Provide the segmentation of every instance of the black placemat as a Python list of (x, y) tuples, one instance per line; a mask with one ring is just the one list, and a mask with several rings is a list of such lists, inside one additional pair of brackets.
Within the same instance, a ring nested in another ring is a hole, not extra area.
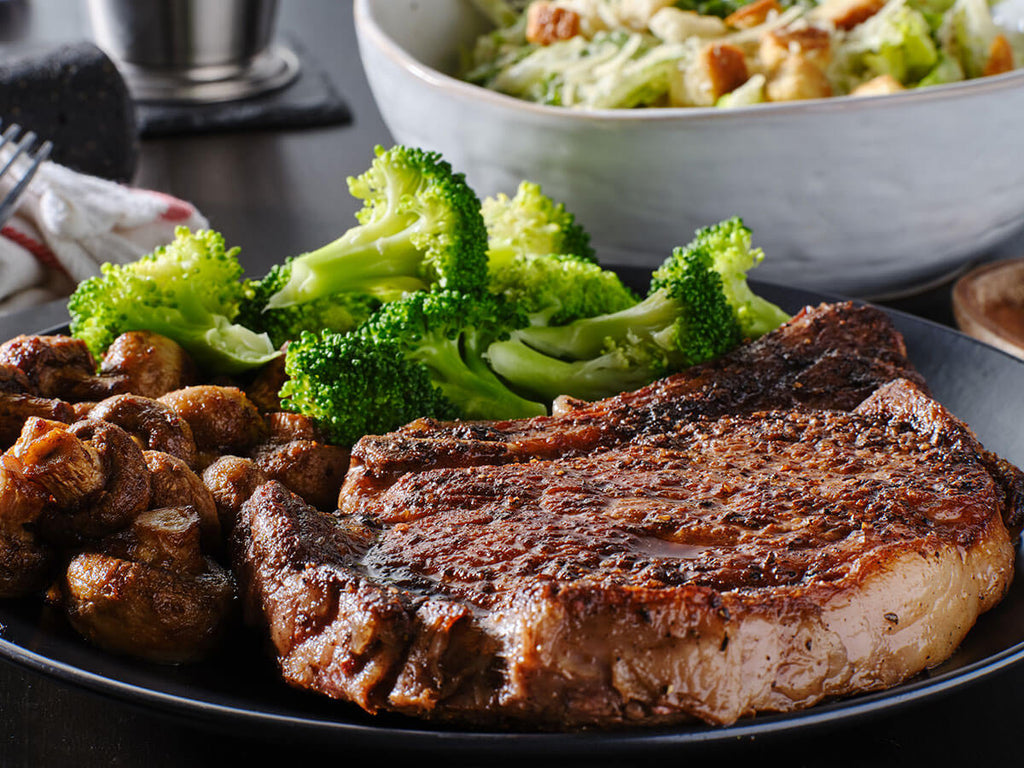
[(294, 40), (288, 39), (284, 41), (300, 60), (301, 68), (297, 78), (282, 89), (246, 99), (208, 104), (181, 104), (140, 102), (136, 103), (136, 121), (142, 138), (244, 129), (274, 129), (317, 126), (343, 123), (351, 121), (351, 112), (321, 64)]

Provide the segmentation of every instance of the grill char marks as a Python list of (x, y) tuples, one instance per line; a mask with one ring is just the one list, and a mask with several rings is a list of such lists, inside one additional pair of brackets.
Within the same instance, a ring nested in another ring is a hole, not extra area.
[(364, 510), (383, 526), (383, 534), (366, 560), (385, 579), (412, 571), (433, 589), (493, 610), (523, 579), (536, 577), (592, 584), (596, 590), (614, 587), (674, 588), (690, 582), (724, 591), (753, 587), (792, 586), (843, 579), (853, 561), (883, 545), (903, 546), (926, 535), (943, 546), (972, 541), (997, 507), (1019, 516), (1008, 504), (1000, 479), (991, 472), (972, 433), (902, 379), (886, 386), (852, 413), (777, 411), (691, 422), (672, 434), (657, 435), (592, 456), (519, 464), (448, 469), (407, 474)]
[(782, 327), (716, 361), (667, 377), (639, 390), (592, 403), (566, 402), (561, 415), (513, 421), (442, 423), (424, 418), (384, 436), (365, 436), (353, 449), (351, 465), (338, 502), (344, 511), (355, 512), (405, 473), (434, 468), (503, 464), (578, 455), (618, 446), (644, 435), (672, 431), (680, 422), (767, 409), (797, 407), (851, 410), (883, 383), (902, 377), (925, 387), (924, 382), (906, 357), (905, 343), (886, 315), (876, 308), (842, 303), (808, 307)]
[(1020, 472), (1006, 465), (999, 475), (971, 432), (909, 380), (888, 383), (853, 411), (778, 410), (678, 421), (676, 428), (637, 433), (604, 451), (523, 463), (431, 469), (406, 475), (360, 505), (360, 514), (336, 517), (314, 511), (273, 483), (263, 485), (245, 506), (235, 537), (235, 561), (251, 612), (268, 623), (284, 676), (291, 684), (354, 702), (371, 711), (383, 709), (463, 724), (549, 728), (666, 724), (695, 718), (726, 724), (748, 714), (804, 708), (824, 698), (890, 686), (947, 658), (981, 613), (1001, 599), (1012, 575), (1014, 547), (1002, 519), (1020, 519)]

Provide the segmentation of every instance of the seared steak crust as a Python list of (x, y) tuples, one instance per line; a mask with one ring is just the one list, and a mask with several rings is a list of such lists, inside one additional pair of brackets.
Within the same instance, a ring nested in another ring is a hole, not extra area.
[(902, 377), (925, 387), (923, 380), (907, 358), (905, 343), (889, 318), (879, 309), (842, 302), (805, 308), (787, 324), (719, 359), (662, 379), (642, 389), (592, 403), (566, 401), (559, 405), (559, 415), (522, 420), (443, 423), (423, 418), (387, 435), (363, 437), (353, 448), (351, 465), (338, 502), (343, 511), (354, 512), (406, 472), (431, 468), (502, 464), (585, 454), (623, 444), (639, 435), (669, 432), (683, 421), (776, 408), (802, 407), (851, 410), (883, 383)]
[(244, 506), (232, 548), (250, 614), (267, 622), (286, 681), (363, 706), (464, 723), (552, 728), (670, 723), (695, 718), (722, 724), (759, 711), (785, 711), (810, 705), (824, 698), (890, 686), (946, 659), (980, 615), (1002, 598), (1012, 573), (1014, 547), (1003, 520), (1021, 517), (1020, 472), (1006, 465), (999, 477), (972, 432), (911, 383), (902, 379), (884, 387), (852, 412), (791, 409), (675, 422), (674, 427), (637, 433), (610, 450), (522, 463), (432, 469), (406, 474), (351, 515), (329, 516), (312, 509), (275, 483), (264, 484)]

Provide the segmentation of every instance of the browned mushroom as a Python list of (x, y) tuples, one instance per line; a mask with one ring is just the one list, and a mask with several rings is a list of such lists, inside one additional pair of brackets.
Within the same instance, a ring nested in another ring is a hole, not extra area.
[(176, 390), (160, 397), (159, 401), (172, 409), (189, 423), (199, 452), (198, 465), (203, 468), (221, 454), (245, 455), (254, 446), (265, 439), (267, 429), (258, 410), (241, 389), (228, 386), (200, 385)]
[(222, 549), (221, 529), (215, 500), (210, 491), (182, 459), (159, 451), (144, 451), (144, 457), (150, 473), (151, 492), (150, 497), (150, 507), (155, 508), (178, 506), (191, 506), (198, 514), (203, 546), (209, 552), (216, 552)]
[(107, 480), (104, 466), (98, 451), (94, 446), (71, 433), (69, 425), (32, 416), (25, 423), (19, 438), (10, 451), (10, 455), (20, 461), (25, 476), (45, 490), (51, 496), (51, 504), (62, 509), (77, 509), (101, 492)]
[(104, 465), (107, 481), (99, 495), (88, 507), (81, 516), (80, 530), (87, 535), (100, 535), (124, 526), (136, 517), (138, 513), (148, 508), (150, 489), (149, 475), (141, 449), (123, 429), (108, 423), (90, 419), (74, 423), (70, 428), (72, 433), (95, 446)]
[(58, 335), (50, 336), (20, 335), (0, 345), (0, 362), (21, 369), (42, 397), (63, 399), (71, 402), (97, 400), (111, 395), (128, 391), (128, 378), (118, 375), (98, 375), (96, 363), (84, 342), (80, 339)]
[(192, 508), (150, 509), (137, 517), (130, 528), (103, 541), (96, 552), (79, 553), (70, 562), (60, 592), (71, 624), (89, 641), (108, 650), (162, 663), (192, 662), (203, 658), (216, 646), (228, 621), (235, 596), (234, 582), (229, 572), (211, 559), (202, 557), (199, 548), (199, 517)]
[(185, 575), (197, 575), (206, 568), (201, 546), (201, 522), (194, 509), (186, 505), (153, 508), (138, 515), (129, 528), (105, 538), (100, 546), (103, 553), (115, 557), (175, 571)]
[(24, 372), (14, 366), (0, 363), (0, 448), (7, 448), (18, 438), (25, 420), (33, 416), (56, 421), (70, 423), (76, 419), (72, 406), (62, 400), (41, 397)]
[(194, 384), (198, 381), (197, 369), (192, 359), (182, 347), (170, 338), (147, 331), (132, 331), (119, 335), (106, 351), (100, 369), (102, 374), (123, 376), (128, 380), (128, 392), (146, 397), (155, 398), (174, 390)]
[(82, 401), (71, 404), (74, 415), (74, 419), (71, 421), (77, 421), (85, 419), (89, 417), (90, 413), (97, 403), (92, 401)]
[(320, 433), (312, 419), (301, 414), (279, 411), (266, 414), (265, 419), (268, 430), (268, 441), (280, 443), (303, 439), (308, 440), (320, 440)]
[(285, 355), (279, 355), (262, 367), (259, 372), (246, 389), (246, 393), (252, 402), (263, 412), (280, 411), (281, 405), (279, 395), (280, 389), (288, 378), (285, 372)]
[(141, 450), (128, 433), (115, 425), (101, 421), (85, 420), (68, 425), (31, 417), (26, 423), (21, 436), (9, 452), (21, 461), (27, 477), (44, 488), (52, 497), (40, 519), (40, 530), (48, 540), (64, 543), (105, 535), (129, 525), (134, 518), (149, 506), (150, 476)]
[(11, 456), (0, 454), (0, 597), (6, 598), (23, 596), (43, 587), (52, 554), (49, 548), (38, 541), (33, 533), (26, 527), (38, 518), (47, 500), (47, 494), (40, 488), (25, 477), (19, 461)]
[(191, 428), (186, 420), (168, 406), (155, 399), (132, 394), (124, 394), (108, 398), (95, 405), (89, 412), (90, 418), (116, 424), (135, 437), (144, 449), (158, 451), (178, 457), (191, 467), (195, 465), (197, 451)]
[(202, 480), (213, 496), (222, 530), (226, 537), (233, 528), (242, 506), (252, 495), (257, 488), (269, 479), (252, 459), (228, 455), (220, 458), (209, 465), (203, 473)]

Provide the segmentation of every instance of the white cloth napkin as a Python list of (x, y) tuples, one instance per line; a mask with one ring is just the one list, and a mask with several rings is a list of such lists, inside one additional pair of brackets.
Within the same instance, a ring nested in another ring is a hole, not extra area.
[[(41, 165), (13, 216), (0, 229), (0, 314), (69, 295), (79, 281), (99, 273), (101, 264), (129, 262), (174, 239), (174, 228), (183, 225), (193, 230), (208, 227), (207, 220), (191, 204), (162, 193), (130, 187), (80, 173), (47, 160)], [(14, 179), (0, 178), (0, 195), (6, 192)]]

